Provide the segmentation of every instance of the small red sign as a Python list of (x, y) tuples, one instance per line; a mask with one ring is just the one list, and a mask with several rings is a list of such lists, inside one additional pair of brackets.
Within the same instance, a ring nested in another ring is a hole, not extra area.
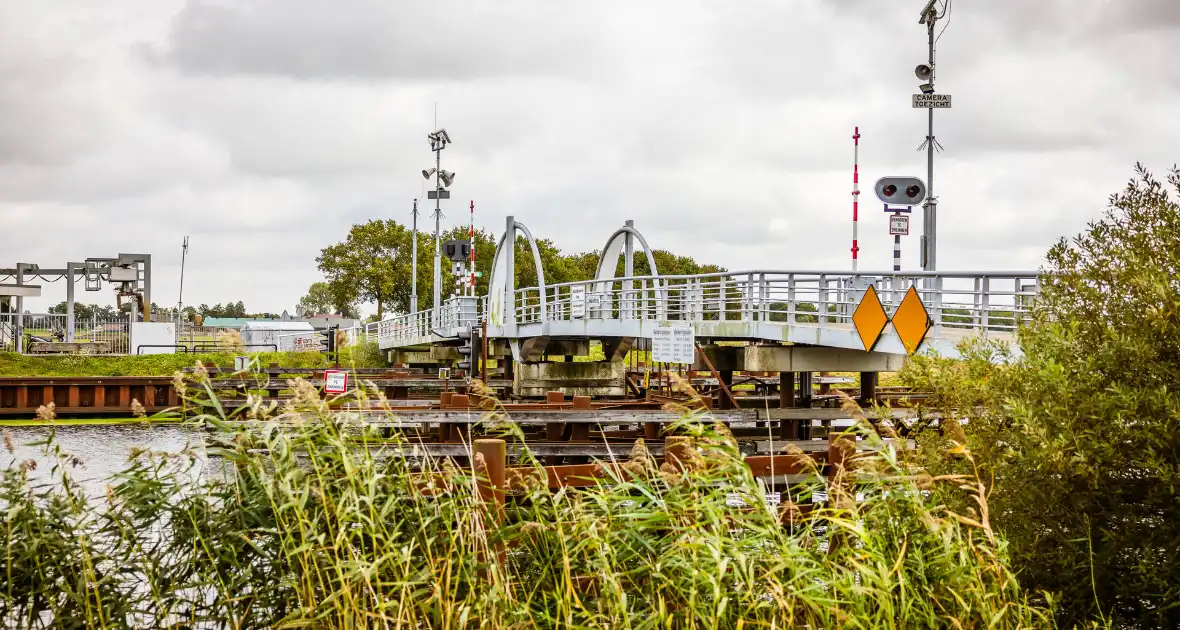
[(336, 394), (342, 394), (348, 391), (348, 373), (343, 370), (325, 370), (324, 375), (324, 389), (325, 393)]

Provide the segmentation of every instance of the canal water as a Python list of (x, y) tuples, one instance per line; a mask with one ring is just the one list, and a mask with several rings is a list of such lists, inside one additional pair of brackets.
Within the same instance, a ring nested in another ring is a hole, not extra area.
[[(197, 460), (192, 472), (199, 475), (215, 469), (218, 462), (211, 464), (205, 454), (205, 431), (177, 425), (124, 425), (88, 425), (58, 426), (53, 433), (55, 443), (66, 453), (75, 456), (80, 464), (71, 470), (71, 475), (92, 496), (102, 495), (111, 476), (127, 468), (130, 456), (135, 449), (149, 449), (160, 452), (176, 453), (190, 446), (197, 455)], [(45, 446), (36, 444), (50, 438), (51, 429), (47, 427), (11, 427), (7, 429), (14, 450), (12, 454), (5, 448), (0, 448), (0, 468), (5, 468), (14, 462), (35, 461), (37, 466), (29, 475), (34, 480), (52, 478), (51, 468), (55, 460), (44, 452)]]

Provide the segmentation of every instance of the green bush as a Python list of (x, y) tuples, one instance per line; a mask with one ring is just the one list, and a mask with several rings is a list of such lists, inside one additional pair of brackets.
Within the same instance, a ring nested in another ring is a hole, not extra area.
[[(1017, 337), (1024, 356), (993, 362), (1004, 351), (994, 344), (970, 343), (965, 361), (918, 359), (902, 373), (907, 382), (934, 391), (933, 405), (970, 417), (965, 434), (948, 423), (943, 437), (927, 440), (930, 464), (951, 471), (962, 467), (939, 454), (944, 439), (965, 440), (992, 485), (990, 496), (997, 526), (1010, 540), (1013, 560), (1025, 588), (1058, 593), (1063, 626), (1101, 618), (1136, 627), (1180, 627), (1180, 416), (1180, 207), (1160, 182), (1138, 166), (1138, 175), (1121, 194), (1113, 195), (1106, 217), (1072, 240), (1063, 240), (1048, 253), (1049, 268), (1030, 322)], [(1171, 172), (1170, 187), (1180, 190), (1180, 173)]]

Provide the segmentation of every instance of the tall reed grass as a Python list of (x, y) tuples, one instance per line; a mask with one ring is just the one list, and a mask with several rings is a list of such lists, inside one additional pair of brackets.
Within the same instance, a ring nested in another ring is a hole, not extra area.
[[(675, 428), (699, 446), (682, 470), (661, 469), (638, 444), (627, 465), (631, 475), (589, 488), (548, 491), (538, 462), (527, 455), (516, 465), (537, 467), (538, 474), (516, 477), (501, 517), (479, 498), (480, 458), (467, 468), (442, 460), (412, 461), (388, 454), (389, 441), (370, 442), (370, 434), (324, 408), (309, 385), (296, 384), (304, 421), (267, 422), (226, 415), (208, 388), (190, 382), (185, 395), (203, 409), (193, 446), (174, 453), (136, 451), (99, 497), (86, 497), (77, 479), (79, 462), (51, 434), (42, 445), (53, 464), (47, 480), (19, 461), (0, 474), (0, 545), (0, 619), (5, 627), (34, 628), (786, 628), (1049, 627), (1051, 602), (1022, 593), (1007, 564), (1004, 541), (990, 528), (986, 498), (977, 478), (925, 476), (891, 448), (859, 456), (842, 481), (825, 489), (821, 478), (790, 488), (777, 508), (761, 500), (766, 489), (750, 474), (726, 429), (689, 415)], [(781, 511), (796, 512), (819, 489), (829, 492), (827, 503), (793, 525), (784, 525)], [(964, 493), (973, 498), (975, 509), (958, 515), (942, 507), (942, 497)], [(511, 440), (514, 428), (500, 416), (495, 428)], [(726, 503), (735, 495), (748, 498), (748, 510)]]

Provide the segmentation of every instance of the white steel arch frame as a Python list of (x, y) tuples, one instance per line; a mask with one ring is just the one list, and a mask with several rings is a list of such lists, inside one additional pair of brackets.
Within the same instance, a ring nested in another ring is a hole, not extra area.
[(626, 245), (626, 238), (628, 234), (637, 238), (644, 250), (650, 267), (650, 276), (658, 277), (660, 275), (650, 247), (641, 233), (629, 224), (615, 231), (607, 241), (600, 255), (595, 278), (596, 281), (605, 281), (614, 280), (619, 256), (629, 254), (621, 250)]
[(607, 241), (600, 255), (592, 289), (596, 294), (605, 295), (610, 293), (616, 280), (616, 270), (620, 254), (624, 259), (624, 277), (619, 279), (622, 291), (619, 296), (618, 306), (625, 311), (626, 316), (632, 316), (631, 310), (637, 304), (635, 292), (634, 273), (634, 239), (638, 239), (647, 258), (650, 270), (650, 287), (660, 299), (662, 305), (666, 296), (661, 287), (658, 268), (651, 249), (643, 235), (634, 228), (632, 220), (627, 220), (624, 226), (615, 231)]
[[(514, 303), (516, 291), (515, 284), (515, 244), (516, 232), (520, 231), (525, 237), (532, 252), (537, 273), (539, 303), (542, 314), (547, 312), (546, 287), (543, 264), (535, 239), (526, 225), (509, 216), (507, 220), (506, 229), (498, 243), (494, 255), (491, 273), (489, 279), (486, 313), (489, 323), (504, 325), (516, 322), (507, 320), (505, 316), (515, 312)], [(512, 247), (504, 247), (511, 236)]]

